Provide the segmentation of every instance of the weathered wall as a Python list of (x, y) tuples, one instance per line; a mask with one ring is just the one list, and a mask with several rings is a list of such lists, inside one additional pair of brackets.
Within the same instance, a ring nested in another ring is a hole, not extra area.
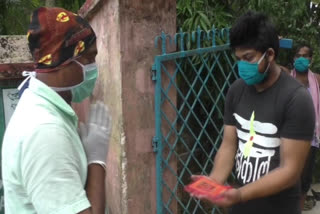
[(10, 64), (17, 63), (32, 63), (32, 58), (28, 48), (26, 36), (18, 35), (15, 35), (11, 36), (0, 36), (0, 64), (7, 64), (12, 63)]
[(24, 70), (32, 70), (34, 68), (31, 55), (29, 51), (27, 43), (26, 36), (18, 35), (6, 35), (4, 36), (0, 36), (0, 80), (11, 79), (18, 79), (22, 78), (21, 72)]
[(124, 128), (126, 136), (127, 172), (128, 189), (127, 193), (128, 203), (128, 213), (156, 213), (156, 187), (155, 154), (152, 148), (152, 138), (155, 134), (154, 99), (154, 84), (151, 80), (151, 67), (154, 62), (154, 56), (159, 54), (154, 46), (154, 40), (156, 36), (160, 34), (162, 30), (172, 35), (176, 32), (176, 0), (137, 0), (133, 1), (125, 0), (120, 0), (121, 50), (122, 55), (121, 60), (123, 109), (124, 121)]
[[(160, 53), (154, 48), (154, 38), (163, 31), (174, 35), (176, 28), (176, 9), (175, 0), (137, 0), (133, 1), (125, 0), (118, 0), (114, 1), (108, 0), (88, 0), (80, 12), (88, 17), (97, 35), (98, 53), (97, 59), (100, 75), (95, 97), (103, 100), (108, 105), (113, 116), (113, 127), (107, 162), (107, 201), (110, 214), (144, 214), (156, 213), (156, 187), (155, 154), (152, 148), (151, 140), (155, 133), (154, 106), (154, 84), (151, 80), (151, 68), (155, 55)], [(91, 8), (93, 12), (88, 12), (86, 8)], [(91, 5), (99, 5), (94, 7)]]
[(122, 84), (120, 44), (119, 5), (119, 1), (100, 1), (100, 3), (96, 1), (87, 1), (84, 7), (92, 8), (91, 4), (98, 5), (89, 16), (90, 22), (97, 35), (98, 54), (96, 60), (98, 64), (99, 74), (98, 83), (94, 95), (96, 99), (103, 100), (108, 106), (113, 119), (112, 134), (109, 146), (107, 161), (106, 194), (108, 205), (109, 213), (119, 214), (125, 213), (125, 207), (123, 206), (126, 202), (123, 196), (124, 189), (123, 184), (125, 180), (125, 170), (123, 166), (125, 162), (123, 152), (124, 151), (123, 146), (125, 142), (125, 135), (123, 129), (122, 96)]

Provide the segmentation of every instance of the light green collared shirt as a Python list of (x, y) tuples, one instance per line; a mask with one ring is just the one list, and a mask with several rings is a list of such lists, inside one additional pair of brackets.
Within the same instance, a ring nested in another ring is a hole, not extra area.
[(87, 161), (85, 153), (77, 131), (77, 116), (70, 106), (55, 92), (43, 83), (35, 78), (30, 78), (29, 87), (25, 90), (11, 118), (5, 133), (2, 150), (2, 172), (4, 189), (5, 213), (8, 214), (75, 214), (89, 208), (90, 204), (88, 200), (84, 189), (87, 176)]

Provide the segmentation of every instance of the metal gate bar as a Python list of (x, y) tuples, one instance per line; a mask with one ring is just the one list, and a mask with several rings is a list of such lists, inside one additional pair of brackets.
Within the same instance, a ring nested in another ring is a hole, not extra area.
[[(155, 40), (156, 47), (161, 42), (161, 55), (156, 56), (152, 69), (153, 73), (152, 78), (155, 82), (155, 136), (153, 140), (153, 145), (156, 156), (157, 213), (222, 213), (224, 211), (191, 197), (183, 191), (183, 187), (190, 182), (190, 174), (209, 174), (213, 164), (213, 160), (222, 140), (223, 128), (223, 107), (227, 90), (231, 84), (237, 77), (235, 70), (235, 60), (231, 53), (229, 45), (229, 29), (223, 29), (219, 30), (214, 28), (208, 31), (204, 31), (199, 28), (194, 32), (190, 33), (182, 32), (182, 30), (173, 37), (162, 32)], [(178, 50), (167, 54), (167, 47), (174, 45)]]

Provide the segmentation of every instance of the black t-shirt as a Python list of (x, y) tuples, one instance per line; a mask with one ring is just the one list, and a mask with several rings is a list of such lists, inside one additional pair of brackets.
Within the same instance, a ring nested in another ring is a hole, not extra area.
[[(314, 131), (315, 117), (312, 99), (307, 89), (291, 77), (283, 72), (281, 72), (279, 79), (269, 88), (261, 92), (257, 92), (254, 86), (249, 86), (241, 79), (234, 82), (228, 92), (225, 105), (225, 112), (224, 121), (225, 125), (231, 125), (237, 127), (238, 149), (235, 158), (235, 175), (240, 185), (244, 185), (255, 181), (272, 170), (278, 167), (280, 163), (280, 138), (284, 138), (311, 141), (313, 136)], [(279, 214), (294, 214), (299, 213), (299, 197), (300, 193), (298, 184), (285, 190), (275, 195), (268, 197), (254, 200), (241, 204), (237, 205), (232, 213), (243, 214), (257, 213)]]

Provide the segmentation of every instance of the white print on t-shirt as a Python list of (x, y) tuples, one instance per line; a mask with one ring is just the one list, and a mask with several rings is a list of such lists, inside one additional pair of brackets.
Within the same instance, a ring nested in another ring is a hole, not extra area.
[[(270, 123), (264, 123), (257, 121), (253, 121), (251, 124), (250, 121), (243, 118), (238, 114), (234, 113), (234, 117), (241, 126), (242, 130), (237, 129), (238, 143), (238, 150), (235, 158), (236, 162), (236, 174), (238, 179), (244, 184), (252, 182), (258, 179), (269, 172), (271, 159), (275, 154), (275, 148), (280, 147), (280, 139), (275, 137), (271, 137), (263, 136), (263, 134), (276, 134), (278, 130), (276, 126)], [(245, 143), (249, 141), (249, 139), (253, 141), (253, 144), (248, 157), (245, 157), (244, 152)], [(253, 128), (256, 135), (251, 136), (250, 131), (250, 125), (253, 124)], [(258, 144), (260, 148), (257, 147)]]

